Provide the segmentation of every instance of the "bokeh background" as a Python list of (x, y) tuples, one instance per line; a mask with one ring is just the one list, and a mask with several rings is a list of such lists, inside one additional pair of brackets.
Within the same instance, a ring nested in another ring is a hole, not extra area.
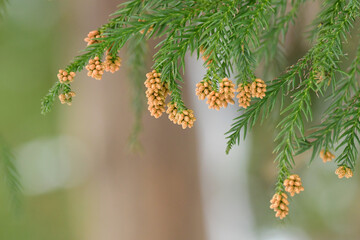
[[(63, 67), (86, 46), (83, 40), (87, 33), (103, 24), (121, 1), (110, 0), (10, 0), (5, 15), (0, 21), (0, 134), (12, 149), (16, 157), (16, 165), (20, 173), (24, 195), (19, 209), (14, 210), (5, 184), (0, 180), (0, 240), (140, 240), (173, 240), (302, 239), (359, 239), (360, 232), (359, 181), (357, 174), (350, 180), (338, 180), (334, 173), (335, 163), (324, 164), (317, 158), (309, 168), (309, 152), (296, 158), (297, 166), (295, 170), (302, 178), (306, 190), (290, 202), (290, 214), (283, 223), (275, 219), (273, 211), (269, 209), (269, 201), (272, 195), (276, 170), (272, 154), (275, 123), (269, 121), (263, 126), (256, 126), (251, 135), (227, 156), (224, 152), (226, 141), (223, 134), (228, 130), (233, 118), (238, 115), (236, 105), (219, 112), (208, 110), (205, 102), (199, 102), (194, 94), (195, 84), (200, 81), (205, 71), (202, 62), (191, 56), (187, 58), (186, 84), (184, 88), (186, 103), (196, 111), (198, 121), (193, 129), (184, 131), (163, 117), (159, 120), (152, 118), (144, 111), (142, 132), (140, 138), (142, 150), (134, 153), (128, 143), (134, 118), (131, 106), (131, 76), (127, 75), (126, 52), (121, 50), (124, 65), (121, 71), (112, 76), (107, 74), (101, 82), (87, 78), (85, 72), (79, 74), (73, 86), (77, 94), (73, 106), (69, 107), (56, 103), (54, 110), (46, 116), (40, 115), (40, 100), (56, 80), (57, 70)], [(312, 1), (303, 7), (297, 24), (290, 29), (285, 46), (286, 54), (286, 65), (293, 63), (306, 52), (309, 46), (305, 33), (309, 30), (308, 25), (319, 10), (319, 1)], [(321, 112), (326, 106), (322, 99), (313, 105), (315, 113)], [(257, 74), (269, 81), (277, 72), (261, 72)], [(357, 39), (353, 39), (348, 48), (350, 59)], [(152, 63), (149, 55), (148, 70)]]

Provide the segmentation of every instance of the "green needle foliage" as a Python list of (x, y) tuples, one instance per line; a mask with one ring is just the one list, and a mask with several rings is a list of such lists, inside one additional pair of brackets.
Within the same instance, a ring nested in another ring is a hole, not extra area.
[[(129, 64), (132, 68), (131, 73), (134, 92), (134, 103), (137, 122), (135, 123), (134, 136), (139, 132), (143, 98), (140, 94), (144, 70), (145, 41), (152, 38), (157, 40), (153, 69), (161, 74), (161, 79), (168, 87), (172, 101), (181, 113), (188, 109), (182, 98), (181, 86), (184, 82), (182, 76), (185, 71), (185, 56), (187, 52), (205, 57), (204, 66), (208, 67), (204, 78), (217, 91), (223, 78), (236, 74), (236, 84), (248, 84), (255, 80), (255, 71), (261, 62), (270, 63), (284, 58), (282, 47), (288, 30), (291, 24), (295, 23), (300, 8), (307, 0), (268, 0), (258, 1), (252, 0), (238, 1), (223, 0), (177, 1), (133, 0), (120, 5), (108, 23), (98, 29), (102, 37), (100, 41), (87, 47), (82, 55), (78, 56), (67, 66), (66, 71), (71, 72), (81, 71), (90, 59), (108, 54), (114, 56), (128, 43)], [(353, 25), (360, 17), (360, 2), (355, 0), (324, 0), (321, 10), (311, 26), (310, 37), (312, 46), (305, 55), (294, 64), (286, 68), (276, 79), (266, 82), (267, 88), (265, 97), (254, 101), (246, 110), (239, 110), (239, 116), (235, 118), (230, 130), (226, 134), (227, 142), (227, 154), (235, 144), (239, 144), (241, 137), (245, 138), (248, 132), (256, 123), (265, 121), (274, 110), (280, 109), (281, 121), (277, 123), (274, 151), (279, 172), (276, 184), (276, 193), (281, 194), (285, 192), (284, 182), (290, 175), (295, 163), (294, 156), (309, 149), (313, 149), (312, 159), (322, 151), (334, 149), (342, 152), (336, 160), (339, 166), (348, 168), (354, 171), (359, 141), (360, 98), (358, 80), (360, 57), (360, 48), (347, 71), (341, 68), (347, 56), (344, 47), (353, 32)], [(42, 113), (50, 112), (57, 95), (71, 92), (71, 84), (57, 82), (42, 101)], [(313, 121), (312, 104), (315, 98), (325, 98), (329, 105), (320, 124), (307, 130), (305, 124)]]
[[(360, 2), (356, 1), (325, 1), (322, 11), (315, 23), (313, 33), (316, 42), (306, 55), (295, 64), (289, 67), (284, 74), (270, 83), (266, 97), (252, 105), (236, 119), (228, 134), (228, 152), (232, 146), (240, 141), (240, 132), (244, 129), (244, 137), (249, 128), (253, 127), (258, 119), (265, 119), (273, 110), (275, 105), (280, 101), (282, 119), (276, 128), (280, 130), (276, 138), (277, 145), (274, 151), (277, 155), (276, 160), (279, 170), (278, 180), (276, 186), (278, 192), (283, 191), (283, 182), (295, 163), (293, 157), (295, 153), (314, 147), (313, 156), (317, 156), (321, 149), (329, 149), (338, 143), (339, 138), (348, 141), (340, 143), (339, 147), (347, 145), (347, 153), (343, 153), (336, 161), (340, 164), (354, 168), (356, 157), (356, 148), (354, 139), (357, 133), (356, 124), (352, 125), (338, 123), (339, 118), (345, 120), (353, 119), (356, 123), (360, 119), (353, 113), (354, 109), (350, 109), (344, 113), (343, 101), (348, 102), (347, 97), (354, 96), (354, 102), (359, 102), (359, 96), (348, 88), (358, 89), (356, 74), (358, 70), (358, 56), (355, 58), (348, 74), (341, 70), (339, 64), (344, 57), (343, 44), (349, 36), (350, 29), (359, 15)], [(330, 84), (332, 88), (332, 92), (329, 101), (333, 101), (325, 114), (327, 119), (319, 126), (312, 129), (313, 133), (307, 136), (304, 127), (304, 121), (312, 121), (311, 98), (313, 92), (318, 96), (323, 96)], [(292, 100), (288, 107), (282, 104), (285, 96), (289, 96)], [(337, 111), (337, 115), (327, 113)], [(318, 137), (314, 142), (313, 137)], [(351, 152), (352, 156), (346, 156)]]

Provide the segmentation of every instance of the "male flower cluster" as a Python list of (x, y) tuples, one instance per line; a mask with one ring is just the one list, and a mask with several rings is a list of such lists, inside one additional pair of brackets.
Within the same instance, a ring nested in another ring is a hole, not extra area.
[(212, 92), (212, 88), (211, 83), (204, 80), (202, 80), (202, 81), (196, 84), (196, 95), (198, 96), (199, 100), (203, 100), (207, 97), (208, 97), (211, 92)]
[(302, 182), (300, 177), (298, 175), (294, 174), (295, 175), (291, 175), (286, 179), (285, 180), (283, 184), (285, 188), (285, 191), (289, 192), (291, 196), (295, 196), (293, 195), (298, 194), (302, 191), (304, 191), (304, 187), (302, 186)]
[(183, 110), (181, 113), (178, 111), (176, 103), (175, 103), (169, 102), (171, 103), (168, 103), (166, 112), (168, 115), (169, 120), (173, 122), (174, 124), (181, 125), (183, 129), (190, 128), (192, 128), (196, 119), (194, 115), (193, 110), (189, 109)]
[(249, 84), (248, 84), (243, 83), (239, 84), (237, 91), (238, 93), (236, 97), (238, 98), (238, 100), (239, 106), (245, 108), (245, 109), (250, 106), (251, 96), (251, 92)]
[(69, 83), (73, 82), (75, 76), (76, 76), (75, 72), (70, 72), (68, 73), (67, 71), (60, 69), (58, 74), (57, 76), (60, 83)]
[[(270, 202), (271, 203), (270, 208), (274, 210), (276, 213), (276, 217), (278, 217), (281, 219), (285, 218), (288, 215), (289, 209), (288, 207), (289, 203), (287, 199), (289, 197), (283, 192), (279, 192), (281, 193), (276, 193), (273, 197)], [(291, 196), (298, 194), (302, 191), (304, 191), (304, 187), (302, 185), (301, 179), (298, 175), (294, 174), (286, 178), (283, 183), (286, 192), (290, 193)]]
[(353, 173), (351, 169), (345, 166), (341, 166), (336, 169), (335, 174), (338, 175), (339, 180), (340, 179), (344, 177), (347, 178), (351, 178), (353, 175)]
[(59, 95), (59, 99), (62, 104), (66, 104), (70, 106), (72, 105), (72, 98), (76, 96), (75, 92), (71, 91), (70, 92), (61, 94)]
[[(165, 111), (165, 103), (167, 95), (170, 93), (168, 87), (167, 83), (161, 81), (161, 73), (159, 73), (155, 70), (146, 74), (147, 79), (144, 83), (147, 89), (146, 92), (146, 96), (148, 100), (148, 109), (152, 117), (159, 118)], [(196, 120), (192, 109), (187, 109), (180, 111), (179, 110), (176, 103), (171, 102), (167, 104), (167, 108), (166, 112), (168, 115), (168, 117), (174, 124), (181, 125), (183, 129), (189, 128), (193, 127), (194, 123)]]
[(148, 110), (150, 111), (151, 115), (155, 117), (155, 118), (159, 118), (165, 110), (165, 100), (169, 92), (166, 83), (161, 82), (161, 73), (157, 73), (157, 72), (158, 71), (154, 70), (151, 72), (146, 74), (147, 79), (146, 79), (145, 83), (144, 83), (147, 89), (146, 92), (146, 96), (148, 100)]
[(100, 42), (100, 38), (102, 38), (102, 37), (99, 31), (95, 30), (90, 32), (89, 33), (85, 39), (83, 40), (88, 43), (87, 44), (88, 46), (93, 44), (98, 43)]
[(106, 59), (103, 64), (104, 66), (105, 71), (109, 72), (114, 73), (120, 69), (122, 60), (120, 59), (122, 58), (118, 57), (119, 56), (113, 57), (107, 54)]
[(239, 84), (237, 91), (239, 93), (237, 96), (239, 104), (239, 106), (245, 108), (245, 109), (250, 106), (251, 98), (258, 98), (262, 99), (265, 97), (266, 93), (266, 85), (264, 81), (258, 78), (251, 83), (243, 83)]
[(335, 155), (334, 155), (330, 152), (329, 151), (321, 150), (320, 153), (320, 157), (324, 163), (332, 161), (335, 157)]
[(288, 214), (289, 210), (288, 204), (289, 206), (289, 201), (286, 199), (288, 198), (286, 194), (284, 193), (278, 193), (274, 194), (272, 199), (270, 201), (271, 204), (270, 207), (272, 209), (276, 212), (276, 215), (275, 216), (280, 218), (281, 219), (285, 218)]
[(89, 76), (97, 80), (101, 80), (104, 73), (105, 68), (99, 57), (98, 56), (93, 59), (91, 59), (90, 58), (89, 63), (86, 67), (86, 68), (88, 71), (88, 76)]
[(200, 100), (205, 100), (203, 99), (207, 98), (207, 102), (205, 102), (209, 105), (208, 108), (210, 109), (214, 109), (218, 110), (222, 107), (226, 108), (227, 107), (229, 103), (234, 105), (234, 101), (233, 99), (235, 96), (235, 86), (232, 82), (232, 81), (227, 78), (223, 78), (219, 85), (219, 90), (217, 91), (212, 89), (211, 83), (204, 80), (200, 82), (196, 85), (196, 94)]

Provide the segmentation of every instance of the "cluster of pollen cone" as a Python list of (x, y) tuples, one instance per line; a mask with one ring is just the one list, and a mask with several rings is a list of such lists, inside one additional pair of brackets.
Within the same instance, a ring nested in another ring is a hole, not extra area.
[(291, 196), (295, 196), (293, 195), (298, 194), (302, 191), (304, 191), (304, 187), (302, 185), (301, 179), (297, 174), (289, 176), (287, 179), (286, 178), (283, 184), (285, 188), (285, 191), (289, 192)]
[(59, 97), (59, 99), (62, 104), (66, 104), (70, 106), (72, 105), (72, 98), (76, 96), (75, 92), (71, 91), (69, 92), (60, 94)]
[(271, 204), (270, 207), (272, 209), (276, 212), (276, 215), (275, 216), (280, 218), (281, 219), (285, 218), (288, 214), (289, 210), (288, 204), (289, 206), (288, 196), (284, 193), (276, 193), (270, 201)]
[(264, 81), (258, 78), (251, 83), (243, 83), (239, 84), (237, 92), (238, 92), (237, 99), (238, 97), (239, 106), (245, 108), (245, 109), (250, 106), (251, 98), (258, 98), (262, 99), (265, 97), (266, 93), (266, 85)]
[(234, 98), (237, 91), (238, 93), (236, 96), (238, 99), (239, 106), (246, 109), (250, 104), (251, 98), (264, 98), (266, 91), (266, 85), (264, 81), (260, 79), (256, 79), (253, 83), (250, 84), (240, 83), (237, 90), (235, 89), (235, 85), (232, 81), (227, 78), (225, 78), (220, 82), (218, 90), (214, 89), (212, 81), (207, 81), (203, 80), (196, 85), (196, 94), (200, 100), (204, 100), (206, 98), (209, 109), (214, 109), (219, 110), (223, 107), (226, 108), (230, 104), (234, 104)]
[[(288, 207), (289, 203), (287, 199), (288, 198), (285, 192), (277, 192), (273, 197), (270, 202), (271, 203), (270, 208), (276, 212), (276, 217), (282, 219), (287, 216), (289, 209)], [(292, 196), (298, 194), (304, 190), (301, 179), (298, 175), (294, 174), (285, 179), (283, 183), (284, 189), (287, 192)], [(346, 178), (351, 178), (353, 175), (352, 169), (346, 166), (342, 165), (336, 169), (335, 173), (340, 179), (345, 177)], [(324, 163), (332, 161), (336, 156), (329, 151), (325, 150), (320, 150), (320, 157)]]
[[(264, 81), (258, 78), (251, 83), (243, 83), (239, 84), (237, 89), (235, 89), (235, 85), (232, 81), (227, 78), (223, 78), (219, 85), (219, 89), (217, 90), (213, 88), (213, 82), (204, 80), (200, 82), (196, 85), (196, 94), (201, 101), (207, 98), (207, 104), (209, 105), (209, 109), (214, 109), (218, 110), (222, 107), (226, 108), (230, 104), (234, 104), (235, 93), (238, 92), (236, 96), (238, 99), (239, 106), (245, 108), (245, 109), (250, 106), (251, 98), (258, 98), (262, 99), (265, 95), (266, 91), (266, 85)], [(209, 61), (210, 55), (204, 55), (205, 49), (201, 46), (200, 51), (203, 60), (208, 67), (212, 62), (211, 58)]]
[(225, 77), (219, 85), (219, 91), (215, 91), (211, 85), (211, 83), (206, 81), (202, 81), (196, 85), (196, 94), (200, 100), (205, 100), (203, 99), (207, 98), (207, 105), (208, 103), (210, 109), (215, 109), (220, 110), (221, 107), (227, 107), (228, 103), (233, 104), (234, 104), (234, 100), (233, 99), (235, 96), (235, 85), (228, 79), (226, 78)]
[(321, 150), (320, 153), (320, 157), (324, 163), (332, 161), (335, 157), (335, 155), (334, 155), (330, 152), (329, 151)]
[[(340, 166), (336, 169), (335, 174), (341, 179), (345, 177), (346, 178), (350, 178), (353, 176), (353, 172), (352, 172), (351, 168), (350, 168), (346, 166), (342, 165), (343, 166)], [(332, 161), (335, 157), (336, 156), (329, 151), (325, 150), (321, 150), (320, 153), (320, 157), (324, 163)]]
[(57, 76), (60, 83), (69, 83), (73, 82), (74, 78), (76, 75), (76, 73), (74, 72), (68, 72), (64, 70), (60, 69), (58, 74)]
[(351, 169), (345, 166), (341, 166), (337, 168), (335, 172), (338, 176), (339, 179), (340, 177), (340, 179), (345, 177), (346, 178), (351, 178), (353, 175), (353, 173)]
[[(101, 80), (104, 72), (109, 72), (114, 73), (120, 69), (121, 63), (121, 58), (117, 56), (113, 56), (109, 55), (109, 51), (107, 51), (104, 63), (99, 56), (94, 57), (94, 58), (89, 60), (88, 65), (85, 67), (88, 71), (88, 76), (93, 78), (97, 80)], [(75, 76), (75, 72), (67, 71), (60, 69), (57, 76), (60, 83), (67, 84), (73, 82)], [(91, 31), (88, 35), (84, 40), (88, 46), (94, 44), (101, 43), (103, 37), (98, 30), (94, 30), (96, 31)], [(71, 91), (60, 94), (59, 97), (61, 103), (71, 105), (72, 97), (74, 97), (75, 93)]]
[(87, 36), (84, 40), (87, 44), (88, 46), (93, 44), (100, 43), (101, 41), (102, 36), (101, 35), (99, 31), (95, 30), (90, 32), (89, 32)]
[[(73, 81), (76, 74), (75, 72), (70, 72), (60, 69), (58, 74), (57, 76), (60, 83), (65, 84), (69, 84)], [(72, 98), (76, 96), (75, 92), (69, 90), (69, 91), (63, 93), (59, 95), (59, 99), (62, 104), (72, 105)]]
[[(266, 85), (264, 81), (260, 79), (255, 79), (251, 84), (243, 83), (239, 85), (237, 91), (235, 88), (235, 84), (227, 78), (223, 78), (218, 84), (209, 80), (203, 80), (196, 85), (196, 94), (200, 100), (205, 100), (208, 105), (209, 109), (214, 109), (219, 110), (228, 106), (228, 104), (235, 104), (234, 98), (237, 97), (239, 102), (239, 106), (246, 108), (250, 105), (251, 98), (264, 98), (266, 90)], [(146, 96), (148, 100), (148, 109), (151, 115), (158, 119), (165, 112), (167, 113), (170, 120), (175, 124), (181, 125), (183, 129), (192, 127), (196, 119), (192, 110), (186, 109), (180, 112), (176, 103), (175, 102), (171, 102), (166, 105), (165, 102), (167, 96), (170, 92), (166, 83), (161, 80), (161, 74), (154, 70), (146, 75), (147, 79), (145, 82), (146, 89)], [(202, 56), (203, 59), (209, 66), (212, 62), (211, 58), (209, 61), (210, 56)], [(206, 51), (201, 47), (200, 51), (202, 54)], [(236, 92), (238, 93), (236, 97)]]
[[(272, 209), (276, 212), (275, 216), (280, 218), (281, 219), (285, 218), (288, 214), (289, 210), (288, 204), (289, 205), (288, 197), (286, 193), (284, 192), (277, 192), (279, 193), (275, 193), (273, 197), (270, 201), (271, 204), (270, 207)], [(294, 174), (285, 179), (283, 183), (285, 191), (289, 193), (292, 197), (296, 194), (298, 194), (302, 191), (304, 191), (304, 187), (302, 185), (301, 179), (298, 175)]]
[[(90, 59), (88, 65), (87, 64), (86, 68), (88, 71), (88, 76), (93, 78), (97, 80), (101, 80), (103, 75), (105, 71), (108, 72), (114, 73), (120, 69), (122, 59), (118, 56), (113, 56), (109, 55), (109, 51), (108, 49), (104, 62), (102, 62), (102, 59), (98, 56), (97, 56), (92, 59)], [(89, 45), (91, 45), (97, 43), (101, 43), (101, 38), (102, 38), (99, 32), (97, 31), (93, 31), (88, 34), (88, 37), (83, 40)]]
[(169, 102), (171, 103), (168, 103), (166, 112), (168, 115), (169, 120), (170, 120), (175, 124), (181, 125), (183, 129), (189, 128), (193, 127), (194, 123), (196, 120), (196, 119), (194, 115), (193, 110), (190, 109), (184, 110), (180, 113), (177, 108), (176, 103), (175, 103)]
[(192, 110), (188, 109), (182, 110), (184, 111), (179, 111), (176, 103), (171, 102), (166, 105), (165, 100), (166, 102), (166, 98), (170, 93), (167, 83), (161, 81), (161, 73), (159, 73), (155, 70), (146, 74), (147, 79), (144, 84), (146, 88), (146, 96), (148, 100), (148, 109), (151, 115), (157, 118), (161, 117), (164, 112), (166, 112), (169, 118), (174, 124), (181, 125), (183, 129), (190, 128), (193, 126), (196, 119)]
[(148, 110), (150, 111), (151, 115), (155, 117), (155, 118), (159, 118), (165, 110), (165, 101), (168, 94), (169, 93), (168, 88), (166, 83), (162, 83), (161, 80), (161, 73), (157, 73), (155, 69), (151, 72), (146, 74), (147, 79), (144, 84), (147, 89), (146, 92), (146, 96), (148, 100)]

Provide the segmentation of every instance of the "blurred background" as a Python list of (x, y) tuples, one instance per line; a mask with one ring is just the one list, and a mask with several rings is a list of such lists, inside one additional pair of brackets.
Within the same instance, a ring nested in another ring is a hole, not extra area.
[[(144, 111), (142, 132), (140, 136), (142, 150), (135, 153), (130, 150), (128, 142), (134, 120), (131, 104), (130, 76), (126, 74), (126, 57), (124, 51), (120, 52), (124, 67), (114, 75), (105, 75), (102, 81), (96, 81), (87, 77), (85, 71), (78, 75), (72, 87), (77, 94), (72, 107), (62, 105), (57, 102), (53, 111), (46, 116), (40, 115), (40, 100), (56, 80), (57, 70), (63, 67), (86, 46), (83, 40), (87, 33), (105, 23), (108, 17), (122, 0), (9, 0), (6, 14), (0, 21), (0, 133), (14, 153), (23, 186), (24, 197), (18, 210), (13, 210), (7, 186), (0, 180), (0, 240), (140, 240), (216, 240), (255, 239), (267, 240), (280, 239), (359, 239), (360, 208), (357, 201), (360, 196), (357, 174), (350, 180), (338, 180), (334, 172), (336, 167), (334, 163), (323, 164), (320, 159), (316, 159), (309, 168), (309, 152), (297, 157), (297, 167), (294, 171), (301, 176), (306, 191), (292, 199), (290, 206), (290, 213), (284, 222), (278, 221), (269, 207), (269, 201), (272, 197), (276, 171), (272, 152), (275, 125), (272, 120), (261, 126), (256, 126), (251, 135), (228, 155), (224, 154), (226, 141), (224, 136), (237, 112), (237, 107), (233, 106), (218, 112), (208, 110), (204, 101), (200, 102), (194, 94), (195, 84), (200, 81), (205, 72), (202, 62), (191, 56), (187, 58), (187, 83), (184, 87), (186, 104), (195, 110), (198, 120), (193, 129), (184, 131), (163, 117), (157, 121)], [(307, 26), (319, 10), (319, 2), (311, 1), (302, 8), (297, 26), (290, 28), (285, 47), (287, 60), (286, 65), (293, 63), (309, 49), (306, 38)], [(320, 112), (327, 106), (320, 100), (313, 105), (315, 112)], [(277, 73), (259, 72), (258, 75), (268, 81)], [(351, 56), (357, 38), (347, 48)], [(148, 71), (152, 64), (149, 55)]]

